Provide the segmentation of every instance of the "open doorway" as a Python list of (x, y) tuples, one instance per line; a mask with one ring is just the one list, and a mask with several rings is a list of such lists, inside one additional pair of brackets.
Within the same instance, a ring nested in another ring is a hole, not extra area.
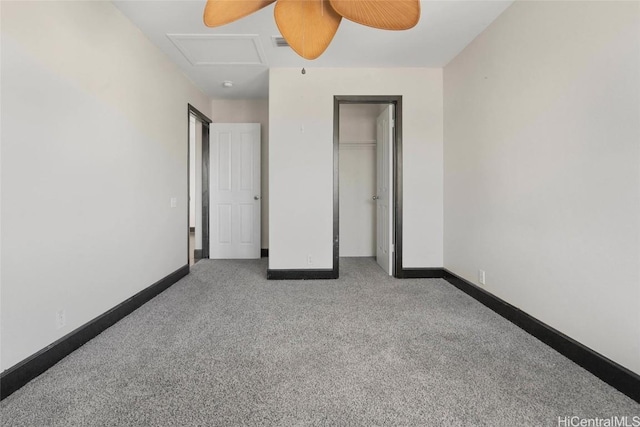
[(209, 229), (208, 225), (209, 209), (209, 204), (208, 200), (209, 188), (208, 172), (209, 168), (208, 152), (209, 142), (209, 129), (210, 119), (192, 106), (188, 104), (188, 117), (189, 121), (188, 132), (188, 192), (189, 196), (188, 213), (188, 259), (190, 267), (201, 259), (209, 257), (208, 251)]
[(373, 257), (381, 268), (389, 275), (393, 275), (393, 184), (392, 180), (393, 162), (394, 109), (392, 104), (387, 103), (379, 104), (347, 104), (340, 107), (339, 150), (340, 209), (339, 214), (340, 257)]
[(374, 256), (381, 268), (394, 277), (402, 277), (402, 184), (401, 180), (402, 96), (334, 96), (334, 277), (338, 276), (339, 256)]

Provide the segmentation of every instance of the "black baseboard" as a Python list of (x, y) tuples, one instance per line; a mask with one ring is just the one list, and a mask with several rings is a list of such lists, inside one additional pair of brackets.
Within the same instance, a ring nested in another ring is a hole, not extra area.
[(405, 268), (403, 269), (399, 269), (396, 274), (397, 278), (444, 278), (444, 268)]
[(444, 279), (459, 289), (538, 339), (613, 387), (640, 403), (640, 375), (633, 372), (576, 341), (508, 303), (447, 270), (444, 270)]
[(26, 359), (3, 372), (0, 376), (0, 400), (5, 398), (41, 374), (71, 353), (114, 324), (175, 283), (189, 273), (189, 266), (185, 265), (172, 273), (123, 302), (78, 328)]
[(198, 260), (201, 259), (202, 259), (203, 254), (203, 250), (201, 249), (194, 249), (194, 259)]
[(268, 258), (269, 256), (269, 249), (266, 249), (262, 248), (261, 251), (261, 258)]
[(338, 279), (338, 271), (331, 269), (321, 269), (313, 270), (309, 269), (291, 270), (267, 269), (267, 279), (272, 280), (308, 280), (331, 279)]

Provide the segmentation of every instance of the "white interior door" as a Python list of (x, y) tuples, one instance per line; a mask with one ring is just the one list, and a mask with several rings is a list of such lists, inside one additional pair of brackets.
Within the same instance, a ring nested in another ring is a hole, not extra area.
[(210, 259), (260, 258), (260, 204), (260, 124), (210, 124)]
[(376, 256), (377, 262), (389, 275), (393, 275), (393, 218), (393, 176), (393, 157), (392, 148), (394, 120), (393, 105), (388, 105), (381, 113), (376, 120), (377, 128), (377, 169), (376, 222)]

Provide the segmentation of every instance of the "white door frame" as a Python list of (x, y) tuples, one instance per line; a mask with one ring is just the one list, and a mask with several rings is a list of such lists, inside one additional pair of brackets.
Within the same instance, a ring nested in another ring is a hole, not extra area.
[(392, 269), (395, 278), (405, 277), (402, 261), (402, 162), (402, 96), (340, 96), (334, 96), (334, 123), (333, 156), (334, 161), (333, 170), (333, 264), (332, 278), (338, 278), (339, 274), (339, 146), (340, 104), (390, 104), (394, 105), (395, 134), (392, 142), (393, 162), (393, 208), (394, 216), (393, 220), (394, 238), (393, 244), (394, 248), (393, 264)]

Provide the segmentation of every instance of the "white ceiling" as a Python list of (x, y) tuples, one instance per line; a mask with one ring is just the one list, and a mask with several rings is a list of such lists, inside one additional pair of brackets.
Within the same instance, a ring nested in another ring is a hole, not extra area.
[[(203, 24), (204, 0), (153, 0), (133, 1), (113, 1), (117, 7), (199, 87), (212, 98), (245, 99), (268, 97), (268, 67), (334, 67), (338, 68), (371, 67), (443, 67), (504, 11), (514, 1), (478, 0), (466, 1), (448, 0), (442, 1), (422, 0), (421, 20), (414, 28), (406, 31), (384, 31), (363, 26), (344, 19), (331, 44), (322, 56), (312, 61), (304, 60), (287, 47), (276, 48), (271, 37), (279, 35), (273, 16), (273, 4), (232, 24), (210, 29)], [(226, 80), (233, 81), (233, 88), (223, 88), (222, 83)]]

